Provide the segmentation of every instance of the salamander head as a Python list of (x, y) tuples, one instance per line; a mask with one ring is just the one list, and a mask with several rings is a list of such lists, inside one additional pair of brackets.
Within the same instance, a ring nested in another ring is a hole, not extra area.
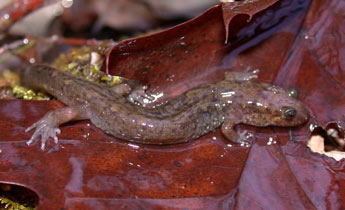
[(242, 123), (261, 127), (270, 126), (278, 126), (287, 127), (300, 125), (306, 122), (309, 118), (309, 111), (303, 103), (297, 99), (296, 92), (292, 92), (289, 90), (279, 87), (264, 83), (242, 83), (242, 90), (238, 92), (236, 100), (241, 101), (241, 106), (236, 109), (239, 113)]

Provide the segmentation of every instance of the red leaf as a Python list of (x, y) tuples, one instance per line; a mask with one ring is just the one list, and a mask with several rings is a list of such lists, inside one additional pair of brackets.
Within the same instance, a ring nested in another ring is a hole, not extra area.
[[(240, 127), (244, 129), (256, 130), (256, 141), (250, 148), (230, 144), (217, 130), (189, 143), (167, 146), (133, 145), (106, 135), (100, 130), (84, 121), (63, 126), (58, 151), (41, 152), (38, 145), (29, 148), (24, 143), (30, 136), (24, 132), (25, 127), (42, 117), (47, 111), (62, 106), (56, 101), (47, 102), (17, 101), (0, 101), (0, 117), (1, 180), (30, 187), (40, 194), (40, 209), (106, 209), (110, 208), (205, 209), (337, 209), (344, 208), (344, 160), (338, 161), (310, 152), (305, 144), (309, 134), (307, 124), (297, 129)], [(109, 53), (107, 69), (113, 74), (136, 79), (149, 86), (152, 93), (164, 92), (166, 100), (200, 84), (221, 80), (226, 70), (230, 68), (240, 69), (249, 66), (261, 69), (259, 80), (298, 90), (301, 100), (310, 108), (312, 115), (310, 122), (323, 126), (330, 121), (338, 121), (341, 126), (345, 123), (344, 61), (342, 52), (344, 44), (343, 13), (345, 6), (344, 1), (311, 1), (281, 0), (272, 5), (268, 0), (266, 5), (259, 5), (248, 11), (236, 11), (236, 13), (254, 15), (249, 23), (246, 15), (233, 16), (229, 12), (226, 17), (231, 17), (228, 44), (224, 45), (225, 31), (223, 17), (225, 7), (215, 6), (195, 19), (157, 34), (118, 43)]]
[(36, 9), (42, 6), (46, 1), (47, 0), (17, 0), (15, 1), (9, 2), (4, 8), (0, 8), (0, 32), (3, 32), (7, 30), (12, 24), (31, 12)]
[(226, 32), (225, 31), (226, 35), (225, 43), (227, 43), (229, 35), (229, 26), (232, 19), (236, 16), (240, 14), (247, 14), (249, 17), (247, 21), (249, 22), (255, 14), (271, 6), (279, 0), (254, 0), (252, 1), (241, 1), (234, 3), (223, 3), (222, 6), (224, 23)]

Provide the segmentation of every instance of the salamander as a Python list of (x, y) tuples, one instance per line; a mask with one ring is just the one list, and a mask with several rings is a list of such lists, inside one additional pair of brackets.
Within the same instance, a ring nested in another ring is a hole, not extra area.
[(43, 89), (68, 106), (47, 113), (44, 117), (25, 130), (36, 129), (27, 144), (29, 145), (41, 138), (41, 149), (44, 150), (47, 141), (50, 137), (58, 144), (57, 134), (61, 134), (58, 126), (69, 121), (89, 119), (95, 126), (114, 137), (132, 142), (146, 144), (172, 144), (186, 142), (199, 137), (219, 127), (226, 138), (231, 141), (239, 143), (247, 140), (246, 133), (239, 133), (233, 127), (238, 124), (244, 124), (261, 127), (272, 126), (288, 127), (301, 125), (309, 119), (309, 111), (303, 103), (291, 95), (289, 90), (266, 83), (252, 81), (253, 78), (257, 78), (257, 70), (234, 72), (229, 71), (225, 73), (225, 79), (215, 83), (208, 83), (195, 87), (159, 106), (149, 107), (132, 103), (127, 97), (136, 89), (125, 83), (110, 87), (81, 78), (45, 65), (33, 65), (22, 71), (21, 80), (23, 85), (38, 89)]

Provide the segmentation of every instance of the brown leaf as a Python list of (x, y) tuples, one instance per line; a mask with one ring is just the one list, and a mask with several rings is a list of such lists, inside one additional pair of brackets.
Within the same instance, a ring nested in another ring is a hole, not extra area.
[[(0, 180), (27, 186), (39, 194), (41, 209), (106, 209), (110, 208), (178, 209), (344, 209), (344, 160), (338, 162), (330, 158), (312, 152), (306, 148), (310, 122), (322, 126), (333, 120), (344, 126), (345, 101), (344, 80), (344, 61), (341, 57), (345, 39), (341, 23), (345, 6), (344, 1), (313, 1), (281, 0), (270, 6), (260, 6), (250, 23), (244, 15), (235, 15), (230, 23), (228, 44), (224, 45), (225, 33), (222, 5), (215, 6), (197, 18), (157, 34), (118, 43), (109, 53), (107, 69), (114, 74), (138, 80), (150, 86), (151, 93), (164, 93), (162, 100), (169, 99), (197, 85), (223, 79), (224, 72), (231, 68), (239, 70), (249, 66), (260, 69), (259, 80), (284, 87), (298, 89), (300, 99), (311, 109), (312, 117), (309, 123), (298, 128), (272, 128), (238, 127), (255, 132), (256, 142), (250, 147), (243, 147), (230, 143), (217, 130), (189, 143), (167, 146), (134, 145), (108, 136), (87, 121), (68, 124), (62, 127), (59, 146), (49, 145), (51, 149), (47, 152), (41, 152), (38, 145), (27, 147), (24, 142), (31, 136), (23, 130), (48, 111), (62, 106), (60, 102), (6, 101), (0, 101), (0, 149), (1, 164)], [(254, 14), (251, 10), (240, 14)]]
[(253, 0), (251, 1), (241, 1), (229, 3), (222, 3), (223, 16), (226, 33), (225, 41), (225, 45), (227, 43), (229, 35), (229, 26), (232, 19), (236, 16), (241, 14), (245, 14), (249, 16), (248, 20), (247, 20), (249, 23), (253, 16), (254, 15), (278, 2), (278, 0)]

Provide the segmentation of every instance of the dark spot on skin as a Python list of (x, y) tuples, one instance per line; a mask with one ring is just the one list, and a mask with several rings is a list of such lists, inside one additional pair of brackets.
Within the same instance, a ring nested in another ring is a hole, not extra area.
[(195, 102), (199, 101), (199, 97), (198, 96), (194, 96), (193, 98), (193, 102)]
[(204, 119), (209, 119), (211, 116), (212, 115), (208, 112), (204, 112), (202, 115)]
[(214, 97), (211, 98), (213, 99), (209, 100), (214, 103), (217, 103), (219, 101), (218, 98)]
[(261, 92), (260, 93), (260, 97), (265, 100), (267, 100), (267, 96), (263, 91)]

